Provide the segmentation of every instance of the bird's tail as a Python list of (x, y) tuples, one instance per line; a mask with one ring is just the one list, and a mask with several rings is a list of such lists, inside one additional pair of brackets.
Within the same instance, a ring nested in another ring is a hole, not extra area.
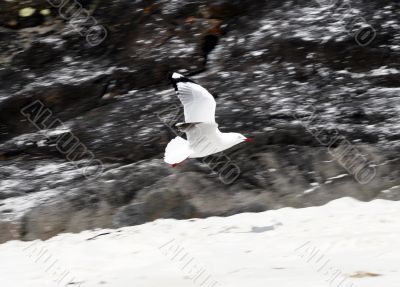
[(179, 163), (183, 161), (189, 157), (191, 153), (191, 150), (187, 141), (181, 137), (177, 137), (170, 141), (170, 142), (167, 146), (165, 152), (164, 161), (169, 164), (174, 165)]

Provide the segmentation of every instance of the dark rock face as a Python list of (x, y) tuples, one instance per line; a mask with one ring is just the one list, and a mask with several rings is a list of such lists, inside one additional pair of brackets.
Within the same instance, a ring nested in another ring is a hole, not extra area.
[[(241, 212), (255, 212), (287, 206), (302, 207), (322, 204), (339, 197), (350, 196), (367, 201), (377, 198), (400, 200), (399, 159), (400, 45), (399, 19), (397, 14), (400, 7), (396, 1), (257, 1), (253, 0), (239, 1), (81, 1), (82, 6), (107, 32), (107, 37), (95, 46), (70, 25), (79, 18), (63, 19), (49, 1), (1, 1), (0, 15), (0, 210), (1, 242), (16, 238), (27, 240), (38, 238), (46, 239), (61, 232), (75, 232), (95, 228), (111, 228), (139, 224), (159, 218), (185, 218), (229, 215)], [(240, 145), (222, 155), (202, 161), (190, 160), (174, 169), (162, 162), (164, 148), (175, 133), (167, 126), (179, 121), (181, 115), (180, 104), (168, 82), (168, 76), (173, 70), (190, 76), (217, 96), (217, 119), (222, 130), (240, 132), (254, 138), (254, 143)], [(20, 111), (38, 100), (44, 107), (34, 123)], [(232, 184), (226, 184), (226, 162), (237, 167), (239, 177)], [(71, 142), (79, 142), (87, 156), (70, 155)], [(92, 177), (83, 171), (100, 162), (104, 171)], [(363, 27), (377, 30), (373, 40), (359, 34)], [(28, 16), (19, 12), (26, 7), (35, 11)], [(45, 111), (51, 111), (51, 120), (46, 115)]]

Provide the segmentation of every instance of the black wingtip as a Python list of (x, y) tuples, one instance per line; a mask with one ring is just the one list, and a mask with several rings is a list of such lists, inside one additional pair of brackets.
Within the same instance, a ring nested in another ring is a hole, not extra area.
[(178, 92), (177, 83), (176, 79), (173, 78), (175, 77), (173, 77), (175, 73), (170, 73), (169, 76), (169, 80), (173, 86), (176, 92), (177, 90)]
[(176, 91), (178, 91), (178, 89), (177, 84), (181, 82), (185, 83), (186, 82), (195, 83), (194, 81), (178, 73), (175, 72), (170, 74), (170, 79), (173, 86)]

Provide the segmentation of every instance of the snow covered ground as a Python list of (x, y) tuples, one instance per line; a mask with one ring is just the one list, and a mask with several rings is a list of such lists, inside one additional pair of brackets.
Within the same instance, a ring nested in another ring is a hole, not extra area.
[(362, 203), (345, 197), (318, 208), (295, 209), (287, 208), (255, 214), (241, 214), (225, 218), (214, 218), (181, 221), (173, 220), (159, 220), (144, 225), (114, 230), (100, 230), (83, 232), (79, 234), (63, 234), (47, 241), (21, 242), (15, 241), (0, 245), (0, 281), (2, 287), (107, 286), (174, 287), (185, 286), (228, 286), (321, 287), (325, 286), (338, 287), (360, 286), (365, 287), (398, 287), (400, 283), (400, 202), (378, 200), (368, 203)]

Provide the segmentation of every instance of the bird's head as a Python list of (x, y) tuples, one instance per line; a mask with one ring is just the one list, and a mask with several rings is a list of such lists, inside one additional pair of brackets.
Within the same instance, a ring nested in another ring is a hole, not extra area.
[(234, 143), (237, 144), (244, 142), (250, 142), (253, 140), (250, 138), (248, 138), (243, 135), (239, 133), (230, 133), (231, 138)]

